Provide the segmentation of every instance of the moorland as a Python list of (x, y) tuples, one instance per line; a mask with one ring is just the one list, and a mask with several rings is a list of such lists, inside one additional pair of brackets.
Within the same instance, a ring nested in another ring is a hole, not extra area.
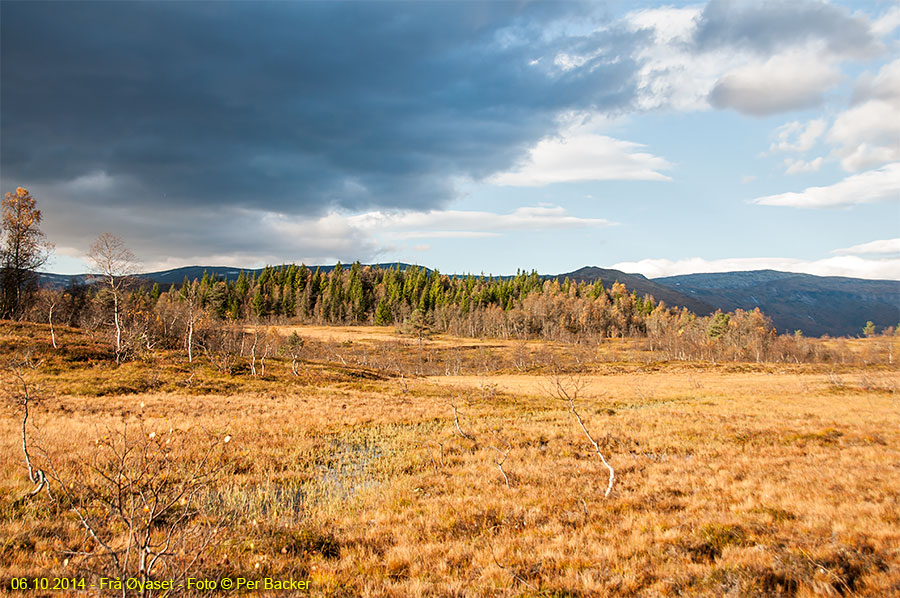
[[(4, 400), (0, 414), (0, 574), (3, 589), (18, 596), (63, 595), (53, 590), (11, 591), (15, 578), (174, 580), (177, 591), (147, 590), (146, 595), (479, 596), (882, 596), (900, 595), (900, 376), (893, 362), (898, 338), (804, 339), (806, 355), (841, 355), (827, 360), (676, 359), (641, 337), (570, 341), (469, 338), (382, 326), (244, 326), (232, 330), (242, 341), (229, 360), (212, 351), (189, 357), (183, 348), (150, 350), (118, 363), (107, 336), (76, 328), (41, 323), (0, 322)], [(308, 589), (287, 591), (187, 590), (185, 579), (239, 579), (308, 580)], [(86, 587), (66, 595), (139, 595), (141, 590), (109, 591)]]

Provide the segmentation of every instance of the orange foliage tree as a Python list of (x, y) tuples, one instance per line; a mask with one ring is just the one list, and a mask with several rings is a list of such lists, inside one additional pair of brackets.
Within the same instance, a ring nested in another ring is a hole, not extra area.
[(0, 315), (4, 318), (18, 318), (24, 315), (34, 298), (38, 285), (37, 269), (45, 264), (53, 247), (46, 239), (40, 228), (42, 217), (41, 211), (35, 208), (35, 201), (26, 188), (18, 187), (15, 192), (6, 193), (2, 202), (2, 246), (0, 256)]

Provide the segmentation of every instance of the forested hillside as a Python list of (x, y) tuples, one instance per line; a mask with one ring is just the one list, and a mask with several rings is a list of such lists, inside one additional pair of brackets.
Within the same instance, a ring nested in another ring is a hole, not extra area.
[[(622, 336), (644, 333), (646, 319), (658, 305), (651, 296), (641, 297), (617, 283), (607, 290), (601, 282), (589, 284), (563, 280), (546, 280), (534, 272), (520, 272), (515, 277), (449, 276), (422, 267), (399, 265), (391, 267), (363, 266), (357, 262), (348, 268), (340, 264), (329, 270), (290, 265), (263, 269), (259, 274), (241, 272), (233, 282), (214, 273), (205, 273), (198, 279), (185, 279), (181, 285), (170, 285), (167, 295), (182, 301), (193, 301), (217, 318), (235, 320), (264, 320), (274, 318), (298, 318), (303, 321), (333, 324), (364, 324), (387, 325), (417, 318), (440, 330), (451, 330), (474, 335), (484, 334), (510, 336), (534, 335), (553, 336), (565, 332), (573, 334), (590, 332), (608, 336)], [(156, 302), (162, 293), (161, 285), (155, 284), (148, 291), (144, 285), (135, 290), (135, 299), (147, 292), (149, 301)]]
[(900, 320), (900, 281), (884, 280), (870, 280), (844, 277), (822, 276), (766, 270), (754, 271), (683, 275), (653, 279), (655, 283), (712, 305), (724, 311), (760, 309), (770, 317), (777, 330), (791, 332), (799, 330), (810, 336), (832, 335), (837, 336), (858, 335), (865, 322), (871, 321), (880, 329), (896, 325)]

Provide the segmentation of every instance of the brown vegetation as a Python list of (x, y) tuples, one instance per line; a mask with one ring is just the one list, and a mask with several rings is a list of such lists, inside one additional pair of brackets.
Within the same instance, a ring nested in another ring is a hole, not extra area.
[[(136, 334), (124, 334), (132, 359), (116, 366), (116, 351), (104, 336), (56, 324), (54, 350), (49, 325), (1, 322), (0, 360), (34, 365), (19, 370), (31, 392), (27, 433), (33, 467), (48, 473), (49, 487), (35, 495), (22, 452), (21, 384), (11, 371), (4, 372), (0, 448), (0, 579), (7, 590), (14, 576), (96, 576), (117, 571), (110, 552), (133, 555), (125, 574), (161, 579), (180, 576), (311, 579), (310, 596), (883, 596), (900, 594), (900, 375), (884, 359), (897, 339), (801, 340), (811, 350), (845, 357), (807, 364), (803, 359), (758, 364), (750, 352), (725, 358), (707, 351), (703, 361), (677, 360), (650, 337), (574, 343), (400, 335), (387, 328), (195, 328), (191, 358), (185, 343), (160, 347)], [(576, 380), (578, 423), (568, 402), (553, 394), (554, 383)], [(615, 469), (615, 484), (607, 497), (608, 474), (597, 452)], [(145, 564), (161, 551), (165, 553), (148, 572)], [(140, 571), (141, 546), (147, 546), (144, 572)], [(173, 529), (168, 551), (158, 549)]]

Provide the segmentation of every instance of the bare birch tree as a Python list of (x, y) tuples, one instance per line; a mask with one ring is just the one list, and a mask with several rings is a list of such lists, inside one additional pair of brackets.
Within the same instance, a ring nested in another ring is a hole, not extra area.
[(550, 392), (565, 403), (569, 411), (573, 416), (587, 439), (593, 447), (594, 451), (608, 471), (608, 483), (604, 496), (608, 497), (612, 490), (615, 479), (615, 472), (601, 451), (599, 445), (590, 433), (576, 407), (576, 403), (579, 394), (584, 388), (586, 384), (585, 380), (574, 377), (566, 378), (557, 370), (550, 378)]
[(186, 283), (182, 290), (180, 297), (185, 306), (187, 314), (187, 325), (185, 343), (188, 355), (188, 361), (192, 364), (193, 358), (193, 353), (195, 325), (202, 316), (203, 312), (201, 305), (200, 286), (196, 279), (191, 283)]
[(12, 393), (14, 400), (22, 405), (21, 442), (29, 480), (36, 487), (23, 498), (29, 498), (34, 496), (47, 486), (48, 482), (45, 471), (34, 465), (29, 450), (28, 435), (29, 403), (38, 400), (35, 391), (29, 384), (26, 375), (26, 368), (36, 369), (39, 364), (32, 361), (30, 355), (11, 361), (6, 368), (11, 372), (21, 390), (17, 393)]
[(110, 292), (113, 305), (113, 322), (115, 326), (115, 337), (116, 359), (117, 364), (121, 362), (122, 352), (122, 315), (121, 310), (124, 290), (133, 275), (137, 272), (138, 268), (135, 256), (125, 245), (122, 239), (106, 232), (98, 237), (89, 250), (88, 258), (93, 264), (95, 273), (101, 277), (104, 285)]

